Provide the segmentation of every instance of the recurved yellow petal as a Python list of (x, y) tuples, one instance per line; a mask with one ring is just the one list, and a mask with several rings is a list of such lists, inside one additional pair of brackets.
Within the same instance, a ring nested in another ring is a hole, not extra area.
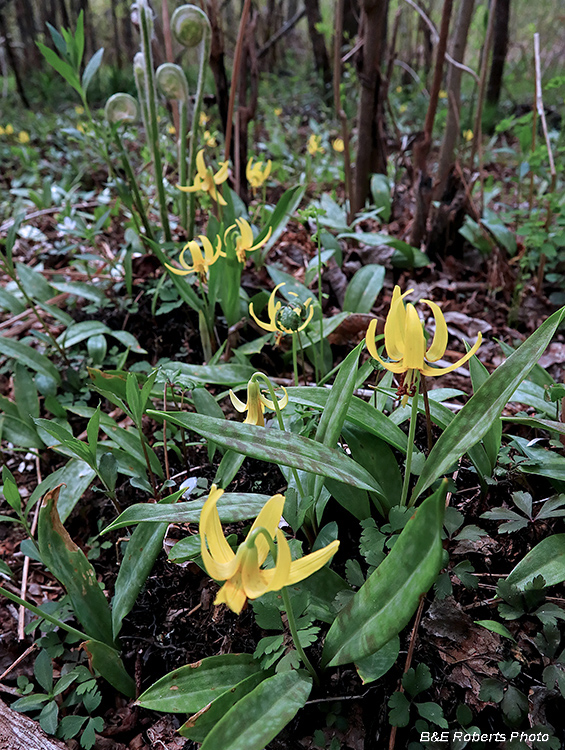
[(406, 307), (406, 315), (403, 366), (404, 364), (404, 369), (417, 369), (421, 370), (424, 365), (425, 345), (425, 339), (421, 321), (415, 308), (412, 304), (408, 303)]
[(432, 343), (426, 353), (426, 359), (430, 362), (434, 362), (442, 358), (446, 350), (448, 341), (448, 333), (446, 321), (441, 310), (437, 304), (429, 300), (423, 299), (422, 302), (428, 305), (431, 309), (434, 317), (436, 329)]
[(326, 564), (336, 552), (339, 546), (339, 540), (335, 540), (327, 546), (295, 561), (291, 562), (289, 575), (286, 585), (291, 585), (300, 581), (310, 576)]
[(422, 369), (422, 373), (427, 376), (431, 376), (432, 377), (437, 376), (451, 372), (463, 365), (476, 353), (482, 341), (482, 334), (480, 331), (478, 334), (477, 340), (471, 349), (462, 357), (454, 363), (444, 368), (434, 368), (426, 364)]
[[(266, 529), (270, 536), (274, 538), (276, 530), (280, 521), (285, 502), (285, 498), (282, 494), (278, 494), (271, 497), (262, 509), (251, 527), (250, 534), (257, 528), (262, 527)], [(259, 565), (263, 564), (269, 552), (269, 546), (264, 536), (259, 535), (256, 540), (256, 544), (258, 551)]]

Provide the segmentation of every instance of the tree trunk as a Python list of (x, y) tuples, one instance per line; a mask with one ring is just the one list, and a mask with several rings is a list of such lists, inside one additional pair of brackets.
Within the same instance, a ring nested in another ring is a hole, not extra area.
[(0, 747), (12, 750), (67, 750), (67, 746), (58, 740), (49, 737), (44, 733), (39, 724), (28, 717), (9, 708), (5, 703), (0, 700)]
[(122, 53), (117, 12), (117, 0), (111, 0), (111, 15), (113, 31), (113, 36), (115, 60), (116, 67), (121, 71), (122, 65)]
[[(450, 64), (447, 76), (448, 112), (446, 126), (439, 156), (438, 177), (434, 192), (435, 199), (441, 199), (445, 189), (449, 172), (453, 164), (454, 151), (461, 131), (460, 122), (460, 100), (462, 69)], [(451, 56), (456, 62), (463, 63), (470, 24), (472, 19), (474, 7), (474, 0), (462, 0), (459, 10), (451, 48)]]
[(131, 62), (136, 54), (137, 50), (136, 42), (134, 41), (133, 30), (133, 26), (129, 9), (129, 4), (126, 0), (126, 11), (122, 17), (121, 21), (122, 31), (122, 37), (124, 41), (124, 45), (126, 54), (126, 59)]
[(510, 5), (510, 0), (498, 0), (496, 5), (495, 12), (493, 35), (493, 50), (490, 73), (487, 87), (486, 98), (487, 107), (492, 111), (498, 106), (501, 92), (505, 62), (508, 49), (509, 35)]
[(359, 29), (360, 10), (358, 0), (344, 0), (343, 13), (343, 31), (349, 40), (355, 38), (358, 33)]
[(4, 39), (4, 43), (7, 59), (13, 71), (17, 90), (23, 105), (30, 109), (30, 105), (24, 90), (21, 75), (20, 76), (19, 62), (13, 50), (8, 32), (2, 12), (0, 12), (0, 34)]
[(22, 43), (26, 52), (25, 57), (24, 70), (32, 70), (39, 67), (41, 56), (35, 42), (37, 35), (37, 30), (34, 10), (33, 5), (29, 0), (19, 0), (15, 7), (16, 17)]
[(432, 134), (442, 80), (452, 6), (454, 0), (444, 0), (439, 40), (437, 46), (433, 83), (423, 133), (415, 142), (413, 148), (413, 155), (415, 174), (418, 180), (416, 191), (416, 208), (410, 236), (410, 244), (416, 248), (420, 248), (422, 241), (426, 235), (428, 214), (432, 198), (432, 190), (431, 179), (428, 173), (427, 161), (432, 141)]
[(355, 182), (352, 199), (351, 213), (353, 215), (362, 209), (369, 194), (371, 173), (386, 173), (387, 168), (383, 105), (381, 93), (382, 74), (381, 69), (386, 44), (388, 0), (363, 0), (362, 21), (364, 43), (359, 74), (361, 88), (358, 113), (358, 146), (355, 170)]
[(229, 92), (229, 86), (225, 66), (223, 37), (218, 18), (217, 0), (208, 0), (206, 9), (210, 21), (212, 33), (211, 34), (210, 65), (214, 77), (216, 88), (217, 101), (223, 132), (226, 133), (228, 116)]
[(68, 12), (65, 0), (59, 0), (59, 9), (61, 17), (61, 26), (67, 29), (70, 27), (70, 21)]
[(332, 74), (327, 51), (323, 34), (316, 28), (322, 21), (319, 4), (319, 0), (304, 0), (310, 37), (313, 49), (316, 70), (321, 73), (326, 91), (331, 91)]

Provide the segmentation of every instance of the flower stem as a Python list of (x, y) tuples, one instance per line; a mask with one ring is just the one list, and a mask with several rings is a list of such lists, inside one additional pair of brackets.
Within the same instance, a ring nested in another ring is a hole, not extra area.
[(294, 379), (295, 387), (299, 385), (298, 377), (297, 354), (297, 334), (293, 332), (292, 337), (292, 353), (293, 363)]
[(418, 411), (419, 381), (419, 371), (415, 371), (415, 375), (413, 383), (414, 391), (412, 398), (412, 407), (409, 432), (408, 436), (405, 469), (400, 506), (405, 506), (407, 501), (411, 472), (411, 466), (413, 453), (415, 433)]
[[(258, 372), (254, 374), (253, 378), (260, 379), (264, 381), (269, 391), (269, 394), (274, 405), (279, 425), (281, 431), (286, 431), (282, 414), (273, 386), (269, 379), (261, 372)], [(290, 467), (296, 486), (301, 498), (304, 498), (304, 490), (297, 471), (295, 467)]]
[(320, 684), (319, 678), (314, 668), (305, 653), (300, 643), (298, 632), (290, 598), (286, 586), (281, 589), (284, 605), (287, 616), (288, 623), (291, 634), (296, 650), (305, 666), (310, 673), (316, 685)]

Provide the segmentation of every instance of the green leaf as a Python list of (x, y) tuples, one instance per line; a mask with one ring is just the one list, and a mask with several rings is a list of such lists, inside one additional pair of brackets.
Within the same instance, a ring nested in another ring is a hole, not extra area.
[(42, 648), (35, 660), (34, 667), (34, 675), (38, 683), (46, 692), (50, 693), (53, 688), (53, 666), (51, 658), (45, 649)]
[(270, 676), (270, 671), (261, 671), (243, 680), (230, 690), (225, 692), (187, 720), (178, 731), (182, 736), (187, 737), (195, 742), (203, 742), (208, 734), (230, 709), (262, 682)]
[(250, 676), (260, 671), (260, 667), (250, 654), (227, 654), (205, 658), (193, 664), (189, 664), (172, 671), (156, 682), (141, 695), (136, 704), (147, 709), (170, 713), (196, 713), (216, 698)]
[(136, 694), (136, 687), (135, 682), (127, 672), (120, 657), (119, 652), (114, 648), (105, 643), (93, 639), (86, 641), (82, 644), (89, 656), (92, 666), (116, 689), (128, 697), (134, 698)]
[[(315, 440), (331, 450), (336, 447), (340, 436), (355, 386), (359, 357), (363, 344), (360, 344), (350, 352), (340, 366), (336, 379), (329, 392), (329, 396), (316, 430)], [(313, 488), (309, 481), (305, 492), (312, 495), (315, 500), (319, 497), (323, 484), (323, 478), (318, 475), (314, 480)]]
[(36, 302), (46, 302), (50, 299), (55, 296), (55, 289), (48, 283), (43, 275), (30, 266), (22, 263), (15, 263), (20, 282), (27, 295)]
[(375, 653), (406, 626), (418, 605), (420, 597), (431, 587), (442, 565), (443, 551), (441, 538), (447, 485), (445, 481), (438, 491), (424, 501), (403, 529), (390, 553), (368, 579), (364, 585), (338, 615), (328, 633), (322, 656), (323, 663), (335, 666), (357, 660)]
[(303, 197), (306, 190), (306, 185), (300, 185), (290, 188), (285, 191), (279, 200), (275, 209), (272, 213), (266, 228), (272, 228), (272, 232), (270, 238), (261, 249), (262, 258), (265, 258), (284, 230), (288, 221), (298, 207)]
[(172, 383), (181, 385), (185, 384), (191, 387), (195, 385), (223, 385), (233, 387), (246, 384), (256, 370), (254, 367), (246, 365), (230, 364), (221, 364), (212, 366), (200, 365), (192, 365), (185, 363), (171, 363), (163, 365), (163, 370)]
[(57, 504), (57, 508), (62, 524), (67, 519), (76, 504), (90, 485), (95, 476), (94, 470), (84, 462), (78, 459), (71, 459), (65, 466), (57, 470), (44, 479), (34, 490), (29, 501), (30, 508), (47, 492), (60, 484), (61, 488)]
[(520, 591), (524, 591), (529, 583), (538, 576), (543, 576), (546, 586), (551, 586), (559, 584), (565, 581), (565, 533), (553, 535), (544, 539), (528, 552), (525, 556), (514, 568), (506, 579), (508, 583), (517, 587)]
[[(494, 470), (498, 459), (498, 454), (501, 445), (502, 431), (502, 421), (499, 415), (499, 419), (494, 419), (492, 425), (483, 437), (483, 444), (491, 466), (491, 475)], [(485, 383), (489, 376), (487, 368), (480, 361), (476, 355), (470, 358), (469, 367), (474, 393)]]
[(92, 460), (92, 457), (88, 445), (74, 437), (69, 431), (55, 421), (43, 419), (36, 419), (34, 422), (38, 428), (43, 428), (49, 434), (53, 436), (60, 445), (65, 448), (67, 452), (83, 461), (90, 464)]
[(92, 79), (100, 66), (101, 65), (104, 52), (104, 48), (100, 48), (91, 58), (85, 68), (82, 77), (82, 87), (85, 95)]
[(377, 209), (381, 209), (379, 220), (386, 224), (389, 221), (391, 212), (391, 187), (390, 182), (386, 175), (376, 173), (371, 176), (370, 188), (373, 202)]
[(5, 464), (2, 468), (3, 494), (10, 507), (19, 514), (21, 513), (22, 509), (21, 499), (14, 476)]
[(267, 679), (245, 696), (223, 716), (209, 733), (200, 750), (262, 750), (293, 718), (305, 704), (309, 696), (312, 685), (311, 677), (302, 670), (279, 673)]
[(54, 701), (49, 701), (42, 709), (38, 717), (39, 723), (44, 732), (51, 735), (55, 734), (57, 728), (59, 708), (57, 703)]
[(342, 310), (354, 313), (369, 313), (383, 287), (386, 267), (375, 264), (370, 264), (360, 268), (354, 275), (349, 284), (346, 291)]
[[(386, 441), (391, 445), (406, 454), (407, 436), (399, 427), (380, 411), (358, 397), (353, 396), (349, 405), (346, 420)], [(323, 410), (326, 406), (329, 398), (329, 390), (321, 387), (291, 387), (287, 389), (289, 397), (289, 402)]]
[(516, 643), (515, 639), (507, 628), (502, 624), (496, 621), (490, 620), (480, 620), (475, 622), (475, 624), (479, 625), (491, 631), (509, 639)]
[(93, 360), (94, 364), (101, 364), (105, 359), (107, 351), (107, 338), (102, 334), (98, 334), (87, 339), (87, 349), (89, 357)]
[(405, 672), (402, 678), (402, 684), (407, 692), (413, 697), (430, 688), (433, 683), (433, 679), (429, 667), (424, 664), (418, 664), (416, 669), (412, 668)]
[(41, 52), (47, 61), (79, 94), (83, 91), (79, 80), (71, 65), (63, 60), (52, 50), (40, 42), (36, 42)]
[(168, 554), (168, 560), (173, 563), (179, 564), (199, 557), (201, 552), (201, 539), (199, 534), (195, 534), (179, 541), (174, 545)]
[(107, 294), (93, 284), (82, 282), (59, 282), (51, 282), (51, 285), (55, 290), (77, 296), (102, 305), (107, 301)]
[(310, 439), (291, 433), (248, 424), (231, 422), (197, 414), (182, 412), (164, 412), (148, 410), (148, 416), (154, 416), (193, 431), (221, 445), (257, 459), (292, 467), (331, 478), (382, 494), (380, 487), (369, 473), (347, 456), (335, 449), (330, 449)]
[(59, 723), (58, 734), (62, 739), (70, 739), (76, 736), (86, 721), (88, 717), (82, 716), (69, 715), (62, 718)]
[(425, 719), (442, 728), (446, 729), (448, 728), (448, 724), (444, 717), (443, 710), (436, 702), (426, 702), (424, 703), (419, 703), (415, 704), (417, 710), (420, 716)]
[(47, 357), (39, 353), (34, 349), (27, 345), (19, 341), (13, 340), (6, 337), (0, 337), (0, 354), (14, 359), (18, 362), (25, 365), (31, 369), (53, 379), (59, 384), (61, 381), (60, 373)]
[(35, 448), (40, 450), (44, 447), (44, 443), (39, 436), (35, 428), (17, 417), (5, 415), (0, 417), (1, 429), (2, 438), (12, 443), (20, 448)]
[(16, 363), (13, 377), (15, 401), (21, 418), (25, 422), (33, 426), (33, 418), (39, 417), (39, 402), (37, 390), (34, 382), (28, 369), (19, 363)]
[[(145, 583), (162, 548), (163, 539), (168, 527), (168, 523), (152, 523), (137, 526), (127, 544), (115, 584), (115, 593), (112, 603), (112, 626), (114, 639), (117, 639), (123, 620), (131, 610), (141, 589)], [(165, 498), (162, 502), (166, 504), (169, 498)]]
[(364, 685), (379, 679), (387, 673), (395, 664), (399, 654), (400, 644), (399, 636), (395, 636), (379, 650), (367, 657), (356, 660), (355, 666), (360, 677)]
[(0, 307), (1, 307), (14, 315), (18, 315), (26, 310), (26, 306), (18, 297), (2, 288), (0, 288)]
[(544, 351), (565, 316), (565, 307), (550, 316), (500, 367), (498, 367), (490, 376), (453, 419), (435, 444), (427, 459), (420, 477), (412, 494), (412, 502), (441, 475), (447, 472), (454, 463), (480, 440), (490, 428), (518, 386), (528, 375)]
[[(166, 523), (199, 523), (200, 515), (204, 504), (207, 498), (201, 498), (196, 500), (178, 503), (172, 506), (166, 506), (144, 503), (133, 505), (128, 508), (103, 531), (103, 533), (137, 523), (161, 522)], [(217, 509), (222, 523), (230, 523), (255, 518), (268, 500), (270, 496), (247, 493), (224, 493), (217, 503)]]
[(89, 635), (109, 645), (113, 645), (111, 617), (108, 603), (98, 583), (94, 570), (84, 554), (74, 543), (62, 525), (57, 510), (57, 502), (59, 494), (59, 487), (46, 493), (39, 513), (38, 532), (38, 543), (41, 557), (45, 565), (67, 590), (76, 616)]
[(504, 695), (504, 685), (498, 680), (494, 678), (487, 678), (482, 681), (479, 693), (480, 700), (489, 702), (500, 703)]
[(109, 327), (103, 323), (99, 321), (90, 320), (77, 323), (71, 326), (58, 337), (57, 342), (66, 349), (71, 347), (79, 343), (84, 340), (96, 335), (111, 333)]
[(388, 705), (391, 710), (389, 712), (389, 723), (393, 726), (400, 727), (404, 727), (408, 725), (410, 717), (410, 704), (404, 693), (397, 691), (389, 698)]

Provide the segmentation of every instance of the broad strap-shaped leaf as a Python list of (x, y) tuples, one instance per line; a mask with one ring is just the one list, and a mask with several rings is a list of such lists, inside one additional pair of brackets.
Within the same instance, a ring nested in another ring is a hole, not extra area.
[[(114, 639), (118, 637), (123, 620), (131, 610), (141, 589), (150, 573), (162, 547), (163, 539), (169, 524), (163, 521), (162, 523), (153, 523), (137, 526), (127, 544), (115, 585), (115, 593), (112, 603), (112, 625)], [(166, 503), (167, 498), (162, 502)]]
[(259, 684), (272, 675), (272, 670), (258, 672), (250, 676), (214, 700), (188, 719), (182, 727), (178, 730), (181, 735), (201, 744), (208, 734), (230, 709), (246, 695), (256, 688)]
[[(336, 447), (341, 433), (354, 390), (359, 357), (363, 344), (360, 344), (350, 352), (340, 366), (337, 376), (329, 392), (329, 396), (317, 427), (315, 440), (328, 448)], [(320, 495), (324, 480), (323, 476), (317, 475), (313, 483), (309, 482), (306, 494), (310, 494), (310, 488), (313, 484), (312, 494), (316, 501)]]
[(149, 687), (137, 700), (137, 704), (144, 708), (170, 713), (196, 713), (209, 703), (242, 681), (254, 674), (260, 672), (260, 666), (250, 654), (226, 654), (204, 658), (198, 662), (181, 667), (169, 673)]
[(422, 503), (400, 534), (392, 550), (345, 607), (341, 610), (328, 633), (322, 656), (322, 663), (333, 666), (360, 660), (378, 651), (406, 626), (418, 606), (419, 600), (434, 582), (441, 567), (443, 549), (441, 540), (447, 481), (439, 489)]
[(172, 362), (163, 364), (163, 370), (173, 383), (204, 386), (214, 384), (233, 387), (246, 384), (257, 369), (248, 365), (236, 364), (220, 364), (212, 366), (206, 365), (195, 365), (179, 362)]
[(346, 455), (337, 450), (328, 448), (308, 438), (284, 431), (229, 421), (187, 412), (164, 412), (148, 410), (147, 414), (191, 430), (218, 444), (257, 459), (292, 467), (331, 478), (382, 494), (381, 489), (370, 474)]
[[(128, 508), (103, 531), (104, 533), (127, 526), (139, 523), (198, 523), (206, 497), (187, 502), (182, 502), (171, 505), (166, 505), (147, 503), (141, 503), (133, 505)], [(222, 523), (231, 523), (255, 518), (269, 499), (269, 495), (246, 493), (225, 493), (218, 501), (216, 506)]]
[(41, 354), (31, 347), (19, 341), (13, 340), (6, 337), (0, 337), (0, 354), (11, 358), (37, 372), (45, 375), (52, 379), (57, 383), (61, 383), (61, 378), (57, 369), (46, 356)]
[(279, 673), (267, 679), (236, 703), (210, 731), (200, 749), (203, 750), (262, 750), (294, 717), (305, 704), (311, 692), (312, 682), (311, 677), (305, 672), (301, 670)]
[(527, 554), (516, 566), (507, 577), (507, 583), (515, 585), (519, 590), (524, 590), (531, 581), (538, 576), (543, 576), (546, 586), (551, 586), (559, 584), (565, 581), (565, 533), (553, 535), (541, 541), (532, 549)]
[(74, 543), (61, 523), (57, 510), (57, 504), (60, 486), (48, 492), (45, 496), (39, 513), (38, 528), (38, 544), (42, 560), (49, 570), (65, 588), (71, 600), (75, 615), (89, 636), (110, 646), (114, 646), (110, 611), (108, 603), (99, 585), (93, 568), (83, 552)]
[[(406, 434), (388, 417), (368, 403), (353, 395), (348, 410), (346, 420), (379, 437), (404, 453), (406, 452), (407, 440)], [(296, 403), (318, 409), (324, 409), (328, 401), (330, 393), (328, 389), (320, 387), (291, 387), (287, 389), (290, 403)]]
[(354, 275), (348, 285), (343, 304), (343, 310), (354, 313), (369, 314), (383, 286), (385, 274), (385, 267), (377, 264), (368, 264), (360, 268)]
[(412, 495), (412, 503), (439, 477), (446, 472), (455, 462), (484, 436), (499, 417), (501, 411), (521, 382), (525, 379), (547, 347), (565, 315), (565, 307), (552, 315), (499, 367), (489, 377), (454, 418), (435, 444), (429, 455)]
[(127, 672), (118, 651), (105, 643), (100, 642), (96, 640), (87, 640), (80, 645), (88, 652), (90, 664), (98, 671), (106, 681), (123, 694), (130, 698), (134, 698), (136, 694), (136, 686), (135, 682)]

